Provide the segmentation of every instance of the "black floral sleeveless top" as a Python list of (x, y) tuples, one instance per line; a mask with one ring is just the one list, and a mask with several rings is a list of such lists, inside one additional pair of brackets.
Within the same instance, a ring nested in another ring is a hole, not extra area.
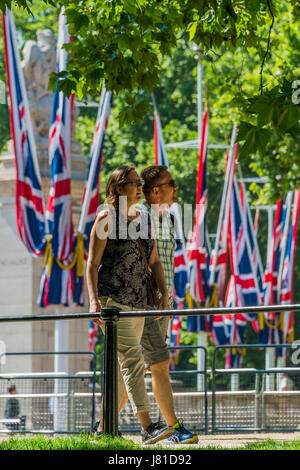
[(147, 302), (146, 281), (147, 273), (145, 263), (137, 239), (140, 237), (148, 262), (154, 247), (154, 241), (151, 237), (151, 224), (149, 215), (144, 211), (140, 211), (140, 215), (135, 220), (131, 221), (126, 220), (122, 214), (118, 213), (112, 217), (114, 229), (110, 236), (108, 237), (101, 264), (98, 271), (98, 296), (108, 296), (118, 303), (132, 307), (142, 309), (146, 308)]

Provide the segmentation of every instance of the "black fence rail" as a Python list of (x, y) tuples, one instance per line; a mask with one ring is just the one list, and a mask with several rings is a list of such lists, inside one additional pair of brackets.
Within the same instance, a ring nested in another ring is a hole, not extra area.
[(0, 322), (16, 322), (83, 319), (103, 319), (105, 326), (104, 366), (103, 403), (103, 433), (114, 436), (118, 435), (117, 383), (117, 323), (120, 318), (143, 316), (146, 317), (154, 317), (167, 315), (186, 316), (195, 316), (219, 314), (257, 313), (264, 312), (300, 311), (300, 304), (291, 304), (289, 305), (254, 306), (248, 307), (224, 308), (177, 309), (165, 311), (166, 310), (140, 311), (122, 311), (115, 307), (106, 307), (97, 313), (72, 313), (56, 314), (24, 315), (8, 316), (0, 317)]
[[(299, 431), (300, 427), (300, 367), (252, 368), (222, 369), (217, 367), (217, 356), (225, 350), (230, 351), (237, 349), (237, 345), (228, 345), (224, 346), (217, 346), (214, 350), (212, 365), (212, 379), (211, 388), (212, 392), (211, 413), (211, 433), (222, 432), (265, 431)], [(244, 344), (242, 350), (259, 350), (263, 353), (267, 350), (285, 349), (287, 358), (295, 348), (293, 344), (262, 345)]]
[[(59, 434), (64, 433), (68, 434), (86, 431), (91, 431), (95, 416), (95, 391), (97, 372), (95, 367), (96, 361), (96, 354), (89, 351), (70, 351), (66, 352), (39, 351), (35, 352), (5, 352), (5, 360), (11, 363), (5, 368), (11, 372), (0, 372), (0, 433), (40, 433), (47, 434), (52, 433)], [(66, 372), (41, 372), (35, 373), (22, 371), (18, 372), (19, 368), (13, 359), (22, 359), (29, 357), (33, 360), (39, 356), (45, 356), (50, 360), (58, 356), (62, 356), (71, 358), (80, 356), (93, 366), (88, 372), (78, 372), (72, 375)], [(10, 395), (9, 390), (13, 384), (17, 393)], [(94, 360), (90, 361), (91, 355)]]

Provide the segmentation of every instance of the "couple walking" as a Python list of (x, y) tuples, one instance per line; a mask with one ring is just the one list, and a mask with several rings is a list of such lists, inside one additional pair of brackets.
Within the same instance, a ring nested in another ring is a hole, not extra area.
[[(147, 296), (146, 287), (147, 269), (144, 257), (145, 254), (160, 292), (160, 309), (168, 310), (173, 307), (172, 293), (174, 270), (174, 255), (176, 244), (174, 223), (165, 208), (177, 200), (177, 186), (166, 166), (153, 166), (143, 169), (140, 178), (134, 166), (126, 165), (113, 170), (106, 187), (106, 197), (103, 210), (98, 214), (91, 232), (89, 254), (87, 265), (87, 279), (90, 307), (90, 312), (99, 312), (103, 306), (115, 306), (123, 310), (147, 310)], [(119, 413), (129, 398), (133, 410), (141, 425), (142, 444), (152, 444), (167, 437), (169, 441), (186, 444), (198, 442), (198, 437), (185, 429), (175, 414), (171, 384), (169, 378), (169, 354), (166, 342), (168, 326), (170, 316), (152, 318), (141, 317), (119, 319), (118, 326), (117, 348), (119, 362), (118, 385), (118, 405)], [(150, 405), (145, 386), (144, 371), (150, 368), (152, 376), (152, 391), (166, 423), (159, 422), (153, 423), (150, 417)], [(98, 434), (102, 432), (102, 417), (97, 425)], [(97, 321), (103, 330), (102, 321)], [(143, 192), (144, 200), (141, 204)]]

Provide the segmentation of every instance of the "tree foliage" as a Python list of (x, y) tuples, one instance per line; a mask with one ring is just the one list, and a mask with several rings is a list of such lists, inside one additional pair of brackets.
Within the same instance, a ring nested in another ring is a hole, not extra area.
[[(251, 157), (253, 170), (270, 175), (270, 186), (265, 188), (265, 195), (273, 200), (286, 191), (298, 187), (300, 182), (299, 154), (300, 80), (299, 74), (300, 12), (300, 0), (285, 0), (281, 2), (273, 0), (159, 0), (118, 0), (113, 2), (106, 0), (62, 0), (60, 7), (64, 5), (73, 43), (65, 46), (70, 52), (69, 69), (60, 75), (59, 88), (69, 95), (74, 91), (80, 100), (98, 96), (104, 79), (108, 89), (122, 98), (117, 117), (121, 126), (136, 123), (142, 123), (145, 116), (151, 109), (151, 94), (154, 89), (161, 88), (162, 73), (167, 60), (172, 61), (181, 40), (202, 48), (204, 57), (212, 61), (211, 67), (219, 70), (220, 75), (211, 76), (210, 94), (222, 93), (225, 97), (216, 99), (216, 106), (223, 101), (228, 118), (227, 131), (234, 118), (239, 124), (240, 158)], [(36, 2), (23, 0), (13, 2), (2, 0), (0, 7), (15, 5), (32, 11), (32, 20), (27, 24), (34, 25)], [(44, 9), (55, 8), (53, 0), (43, 0)], [(57, 76), (53, 74), (51, 86), (55, 86)], [(59, 11), (56, 4), (57, 16)]]
[(107, 87), (116, 94), (125, 89), (124, 103), (119, 113), (120, 124), (141, 121), (145, 113), (149, 108), (149, 100), (144, 96), (146, 91), (150, 92), (159, 85), (163, 57), (171, 57), (181, 37), (187, 38), (203, 48), (206, 53), (217, 54), (224, 51), (235, 53), (241, 51), (253, 54), (259, 64), (259, 75), (258, 86), (248, 96), (244, 94), (236, 96), (235, 103), (239, 112), (240, 129), (238, 139), (242, 144), (241, 157), (259, 153), (262, 157), (272, 143), (272, 138), (290, 136), (298, 142), (299, 132), (299, 105), (294, 87), (297, 80), (297, 75), (286, 59), (277, 65), (281, 76), (276, 78), (275, 83), (271, 83), (264, 69), (272, 64), (273, 35), (277, 27), (277, 42), (280, 36), (280, 29), (284, 26), (286, 10), (289, 14), (288, 23), (299, 25), (299, 2), (294, 0), (289, 2), (235, 0), (218, 1), (198, 0), (162, 1), (130, 0), (112, 2), (97, 0), (83, 2), (79, 0), (69, 1), (63, 0), (73, 40), (71, 45), (65, 47), (70, 51), (72, 59), (68, 67), (68, 76), (61, 80), (60, 85), (68, 94), (75, 90), (80, 98), (99, 90), (104, 79)]
[[(150, 94), (154, 91), (162, 123), (165, 143), (197, 139), (197, 109), (196, 72), (197, 60), (201, 60), (203, 71), (203, 91), (209, 86), (209, 144), (229, 144), (233, 121), (239, 123), (239, 167), (244, 176), (269, 176), (270, 182), (263, 187), (251, 185), (260, 203), (275, 201), (289, 190), (298, 188), (300, 183), (299, 134), (299, 106), (293, 102), (300, 97), (296, 82), (299, 77), (300, 34), (299, 27), (299, 2), (293, 1), (271, 2), (255, 0), (224, 2), (210, 1), (150, 2), (138, 1), (80, 1), (64, 2), (73, 38), (68, 74), (60, 83), (60, 87), (69, 94), (72, 90), (82, 99), (99, 99), (99, 91), (104, 78), (107, 86), (114, 92), (113, 108), (106, 136), (101, 180), (104, 184), (112, 169), (125, 162), (135, 163), (138, 170), (153, 163), (153, 113)], [(14, 7), (14, 13), (20, 49), (26, 39), (34, 39), (38, 28), (51, 28), (56, 34), (59, 9), (51, 2), (44, 3), (19, 1), (13, 4), (30, 6), (31, 13)], [(194, 203), (198, 162), (198, 149), (167, 149), (171, 172), (179, 185), (180, 203)], [(208, 152), (208, 225), (210, 234), (216, 230), (224, 177), (226, 149), (210, 148)], [(88, 156), (95, 124), (96, 108), (81, 109), (75, 135), (81, 143), (84, 153)], [(1, 148), (9, 134), (7, 108), (0, 105)], [(262, 254), (266, 252), (266, 218), (263, 215), (258, 234)], [(295, 270), (295, 286), (300, 275), (298, 249)], [(5, 81), (4, 59), (0, 66), (0, 78)], [(193, 43), (202, 46), (203, 52), (193, 50)], [(250, 324), (249, 342), (254, 342), (252, 328)], [(298, 293), (295, 289), (295, 302), (299, 302)], [(3, 59), (3, 47), (0, 43), (0, 55)], [(248, 193), (253, 202), (256, 196)], [(296, 321), (296, 329), (300, 327), (300, 323)]]

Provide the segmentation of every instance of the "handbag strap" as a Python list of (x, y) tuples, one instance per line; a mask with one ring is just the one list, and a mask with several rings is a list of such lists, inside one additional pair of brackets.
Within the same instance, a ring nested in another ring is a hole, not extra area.
[(142, 254), (144, 261), (148, 271), (149, 271), (150, 268), (145, 254), (144, 248), (143, 248), (141, 240), (138, 237), (137, 241), (140, 248), (140, 250)]

